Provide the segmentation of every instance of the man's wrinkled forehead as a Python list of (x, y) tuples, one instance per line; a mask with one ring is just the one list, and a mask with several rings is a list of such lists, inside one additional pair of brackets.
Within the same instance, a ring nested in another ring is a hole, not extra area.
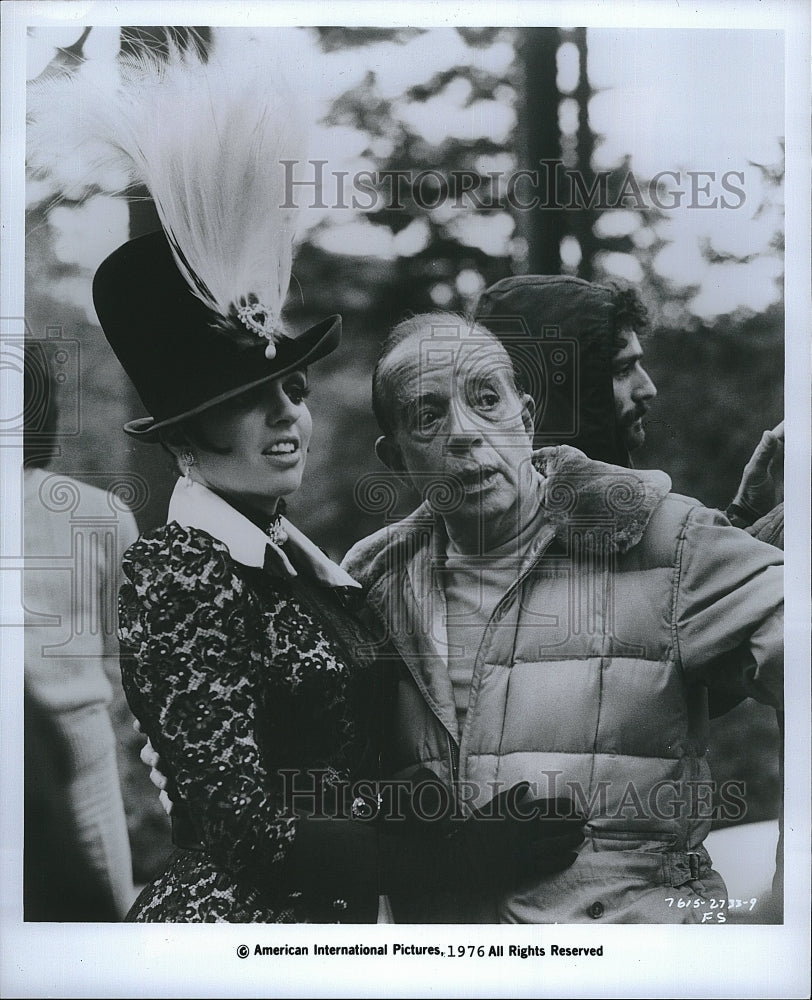
[(404, 404), (412, 401), (423, 385), (431, 384), (435, 388), (443, 388), (450, 393), (461, 388), (466, 381), (488, 377), (513, 380), (511, 362), (505, 349), (494, 336), (480, 328), (453, 325), (446, 328), (430, 328), (413, 334), (397, 345), (385, 361), (386, 375), (393, 402)]

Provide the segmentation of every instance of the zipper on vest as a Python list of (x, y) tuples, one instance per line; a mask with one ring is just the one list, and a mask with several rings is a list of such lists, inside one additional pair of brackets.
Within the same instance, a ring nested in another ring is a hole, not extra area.
[(448, 731), (446, 731), (448, 745), (451, 770), (451, 778), (454, 785), (454, 794), (457, 794), (456, 784), (458, 780), (459, 764), (459, 748)]

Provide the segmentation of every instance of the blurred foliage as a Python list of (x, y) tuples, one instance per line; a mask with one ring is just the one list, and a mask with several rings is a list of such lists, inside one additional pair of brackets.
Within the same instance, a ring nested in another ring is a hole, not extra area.
[(743, 469), (762, 433), (783, 419), (783, 309), (775, 306), (761, 314), (720, 322), (711, 327), (697, 323), (692, 330), (661, 326), (642, 341), (646, 367), (658, 388), (658, 397), (647, 420), (647, 441), (634, 460), (641, 467), (663, 468), (671, 475), (675, 491), (696, 497), (709, 506), (725, 509), (736, 491)]
[[(402, 494), (392, 509), (362, 509), (355, 494), (360, 479), (380, 467), (372, 451), (377, 432), (370, 408), (370, 376), (378, 346), (392, 325), (408, 314), (438, 308), (469, 311), (482, 287), (527, 268), (529, 243), (575, 236), (583, 253), (577, 272), (600, 280), (602, 253), (632, 254), (644, 272), (642, 291), (651, 309), (654, 327), (644, 343), (646, 364), (660, 391), (639, 465), (666, 469), (677, 490), (724, 508), (736, 490), (742, 468), (763, 431), (783, 416), (783, 310), (777, 305), (763, 313), (720, 316), (713, 324), (701, 324), (687, 308), (695, 289), (677, 287), (656, 272), (651, 261), (663, 244), (655, 209), (639, 210), (650, 240), (596, 236), (596, 213), (561, 212), (560, 232), (543, 211), (511, 219), (506, 207), (446, 206), (426, 210), (405, 187), (402, 210), (380, 205), (362, 215), (367, 224), (398, 234), (415, 225), (423, 231), (411, 250), (388, 257), (364, 255), (362, 246), (347, 245), (345, 252), (328, 252), (322, 243), (332, 217), (310, 231), (296, 258), (288, 316), (294, 330), (337, 312), (344, 316), (344, 346), (314, 370), (312, 405), (315, 429), (304, 490), (289, 502), (289, 515), (336, 559), (353, 543), (414, 504), (416, 497)], [(379, 171), (435, 171), (444, 176), (466, 169), (480, 175), (483, 204), (504, 193), (492, 171), (506, 173), (527, 161), (528, 131), (541, 126), (529, 114), (557, 115), (558, 93), (526, 93), (528, 47), (513, 28), (460, 28), (459, 33), (471, 50), (471, 62), (438, 71), (427, 66), (426, 77), (397, 99), (383, 94), (372, 71), (334, 100), (325, 124), (353, 128), (368, 136), (366, 155)], [(31, 206), (27, 232), (27, 317), (36, 337), (54, 323), (81, 342), (81, 435), (67, 440), (55, 467), (81, 479), (84, 473), (115, 470), (141, 475), (149, 485), (148, 501), (135, 513), (143, 530), (162, 521), (173, 480), (166, 457), (158, 449), (129, 440), (119, 431), (125, 420), (144, 412), (99, 330), (88, 321), (83, 309), (59, 297), (59, 282), (65, 278), (90, 284), (92, 274), (55, 257), (46, 203)], [(717, 776), (743, 778), (748, 784), (748, 820), (777, 814), (776, 728), (771, 712), (748, 703), (712, 725), (711, 756)], [(142, 740), (134, 734), (125, 704), (115, 708), (137, 880), (146, 880), (160, 867), (168, 848), (167, 823), (137, 752)], [(403, 107), (424, 104), (462, 82), (463, 106), (495, 100), (515, 110), (517, 125), (501, 138), (475, 132), (430, 142), (403, 116)], [(315, 29), (324, 52), (351, 48), (363, 62), (366, 46), (385, 39), (403, 45), (422, 32), (415, 28), (348, 28), (331, 26)], [(581, 108), (577, 137), (558, 146), (589, 177), (594, 142), (585, 112), (591, 90), (583, 76), (574, 96)], [(476, 59), (476, 52), (498, 42), (509, 42), (518, 55), (502, 74), (490, 73)], [(618, 163), (609, 180), (610, 191), (618, 192), (631, 158)], [(132, 236), (155, 223), (133, 215)], [(781, 169), (765, 166), (776, 186), (781, 183)], [(770, 252), (782, 254), (781, 233), (777, 233)], [(574, 36), (584, 57), (585, 37)]]
[(352, 46), (362, 47), (380, 41), (392, 41), (402, 44), (423, 33), (423, 29), (409, 27), (387, 28), (328, 26), (323, 26), (316, 29), (318, 34), (321, 47), (327, 52)]

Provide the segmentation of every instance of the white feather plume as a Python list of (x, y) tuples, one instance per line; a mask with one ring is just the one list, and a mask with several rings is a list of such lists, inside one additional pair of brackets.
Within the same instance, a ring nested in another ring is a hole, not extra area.
[(281, 329), (281, 314), (289, 286), (298, 210), (286, 206), (284, 160), (303, 161), (306, 157), (306, 128), (303, 114), (265, 46), (215, 44), (205, 63), (195, 51), (170, 47), (168, 58), (148, 54), (119, 58), (112, 81), (109, 62), (97, 67), (88, 62), (75, 71), (35, 81), (29, 87), (28, 164), (35, 173), (57, 172), (74, 188), (83, 182), (107, 189), (139, 181), (148, 187), (180, 270), (192, 291), (220, 318), (223, 329), (239, 336), (242, 323), (270, 339)]

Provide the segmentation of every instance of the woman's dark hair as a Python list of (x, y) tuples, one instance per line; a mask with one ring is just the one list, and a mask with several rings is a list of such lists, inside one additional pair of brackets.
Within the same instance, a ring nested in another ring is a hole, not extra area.
[(190, 417), (185, 420), (161, 430), (159, 434), (159, 442), (166, 451), (175, 458), (170, 446), (181, 448), (193, 447), (215, 454), (225, 455), (231, 452), (230, 448), (221, 448), (213, 444), (201, 430), (199, 420), (195, 417)]

